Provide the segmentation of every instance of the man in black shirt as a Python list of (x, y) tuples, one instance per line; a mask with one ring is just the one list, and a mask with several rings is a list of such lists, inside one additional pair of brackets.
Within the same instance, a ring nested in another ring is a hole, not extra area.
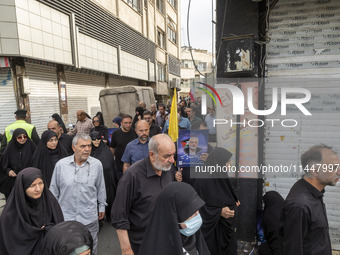
[(65, 149), (67, 151), (68, 155), (73, 155), (72, 143), (73, 137), (64, 133), (61, 132), (62, 128), (58, 122), (53, 120), (49, 122), (48, 121), (47, 129), (53, 131), (57, 134), (58, 140), (58, 141)]
[(122, 127), (114, 132), (113, 131), (110, 148), (112, 152), (113, 155), (115, 155), (115, 159), (117, 167), (118, 179), (119, 177), (120, 179), (123, 174), (123, 163), (121, 159), (124, 153), (126, 147), (128, 143), (137, 138), (137, 135), (132, 127), (132, 116), (125, 114), (122, 117), (121, 126)]
[(133, 164), (125, 173), (121, 179), (118, 186), (115, 200), (112, 206), (111, 217), (112, 225), (117, 229), (117, 233), (119, 240), (122, 254), (138, 254), (138, 250), (142, 242), (143, 238), (152, 210), (152, 204), (160, 192), (166, 185), (174, 180), (175, 169), (173, 165), (174, 161), (174, 155), (176, 151), (175, 146), (170, 137), (164, 134), (158, 134), (150, 139), (149, 144), (149, 156)]
[(151, 138), (153, 136), (161, 133), (161, 128), (152, 122), (152, 115), (150, 111), (144, 111), (143, 115), (143, 119), (147, 121), (149, 125), (149, 137)]
[(311, 148), (301, 156), (301, 163), (305, 173), (304, 177), (294, 184), (287, 197), (282, 210), (281, 219), (281, 230), (283, 250), (283, 255), (307, 255), (311, 254), (316, 255), (332, 255), (329, 233), (329, 229), (325, 206), (323, 202), (323, 198), (324, 188), (328, 185), (335, 186), (340, 176), (339, 158), (330, 146), (320, 145)]

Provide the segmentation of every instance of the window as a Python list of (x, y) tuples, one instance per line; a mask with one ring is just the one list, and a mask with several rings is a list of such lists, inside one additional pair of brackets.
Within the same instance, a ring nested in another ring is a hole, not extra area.
[(176, 25), (168, 16), (168, 40), (169, 40), (176, 44), (176, 29), (177, 31), (176, 26)]
[(166, 81), (165, 78), (165, 73), (166, 73), (165, 69), (165, 65), (161, 64), (163, 63), (159, 63), (157, 64), (158, 68), (158, 81), (164, 82)]
[(186, 60), (182, 60), (182, 66), (180, 67), (185, 68), (189, 68), (190, 64), (191, 61)]
[(127, 3), (134, 9), (139, 12), (140, 10), (140, 0), (126, 0)]
[(168, 1), (170, 4), (171, 5), (176, 9), (177, 9), (177, 0), (168, 0)]
[(157, 8), (163, 15), (164, 13), (164, 0), (156, 0), (157, 4)]
[(207, 63), (205, 62), (199, 62), (198, 65), (198, 70), (202, 72), (205, 72), (207, 69)]
[(157, 43), (160, 48), (165, 49), (165, 44), (164, 42), (165, 34), (162, 30), (158, 29), (157, 32)]

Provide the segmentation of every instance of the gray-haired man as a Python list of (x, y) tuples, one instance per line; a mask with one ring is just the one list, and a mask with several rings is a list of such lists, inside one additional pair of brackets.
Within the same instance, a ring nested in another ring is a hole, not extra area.
[[(50, 186), (50, 190), (58, 200), (64, 215), (65, 221), (75, 220), (84, 224), (90, 231), (94, 241), (92, 254), (97, 254), (97, 244), (98, 240), (97, 236), (99, 229), (98, 220), (103, 219), (105, 214), (106, 198), (106, 192), (102, 165), (100, 161), (90, 156), (92, 146), (91, 139), (88, 135), (81, 134), (74, 137), (72, 143), (74, 155), (62, 159), (58, 161), (55, 167)], [(97, 205), (99, 208), (99, 214), (98, 212)]]
[(318, 145), (311, 148), (301, 156), (301, 164), (305, 172), (305, 176), (294, 184), (289, 193), (284, 203), (281, 218), (281, 230), (283, 250), (283, 255), (289, 255), (293, 254), (298, 255), (310, 254), (321, 255), (331, 255), (332, 253), (326, 209), (323, 200), (324, 189), (327, 185), (334, 186), (339, 181), (340, 175), (340, 162), (338, 156), (331, 147), (324, 145)]
[(159, 193), (166, 185), (174, 180), (175, 168), (173, 167), (174, 159), (174, 155), (176, 151), (174, 143), (168, 135), (163, 134), (159, 134), (152, 137), (149, 141), (149, 156), (133, 164), (120, 180), (117, 190), (116, 198), (113, 204), (111, 214), (112, 225), (117, 229), (117, 233), (123, 255), (137, 254), (152, 211), (152, 206), (153, 202)]

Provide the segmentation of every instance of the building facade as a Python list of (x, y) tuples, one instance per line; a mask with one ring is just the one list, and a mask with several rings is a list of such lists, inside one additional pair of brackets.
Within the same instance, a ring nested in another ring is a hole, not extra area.
[(169, 81), (180, 77), (180, 41), (178, 29), (180, 27), (179, 0), (87, 0), (77, 1), (67, 0), (63, 1), (49, 0), (5, 0), (0, 2), (0, 92), (2, 96), (0, 102), (0, 131), (13, 121), (14, 111), (20, 107), (29, 109), (31, 123), (35, 124), (39, 133), (43, 132), (53, 113), (61, 114), (65, 122), (75, 124), (77, 109), (83, 109), (91, 116), (100, 111), (99, 92), (106, 87), (115, 87), (128, 85), (153, 87), (156, 98), (160, 101), (165, 100), (169, 93)]
[[(181, 88), (180, 95), (188, 95), (191, 87), (193, 83), (198, 82), (202, 82), (207, 83), (214, 84), (213, 80), (215, 76), (214, 69), (215, 55), (214, 55), (206, 50), (200, 49), (192, 49), (192, 57), (191, 55), (189, 47), (185, 46), (181, 46)], [(197, 72), (196, 67), (198, 70)]]

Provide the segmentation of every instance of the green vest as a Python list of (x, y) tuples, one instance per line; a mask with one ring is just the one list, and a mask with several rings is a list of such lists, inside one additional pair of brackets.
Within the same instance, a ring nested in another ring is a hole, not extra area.
[(7, 126), (5, 130), (5, 134), (7, 142), (8, 144), (12, 138), (13, 133), (15, 129), (20, 128), (25, 129), (29, 137), (30, 138), (31, 138), (33, 127), (34, 129), (34, 125), (30, 124), (23, 120), (18, 120), (13, 123)]

